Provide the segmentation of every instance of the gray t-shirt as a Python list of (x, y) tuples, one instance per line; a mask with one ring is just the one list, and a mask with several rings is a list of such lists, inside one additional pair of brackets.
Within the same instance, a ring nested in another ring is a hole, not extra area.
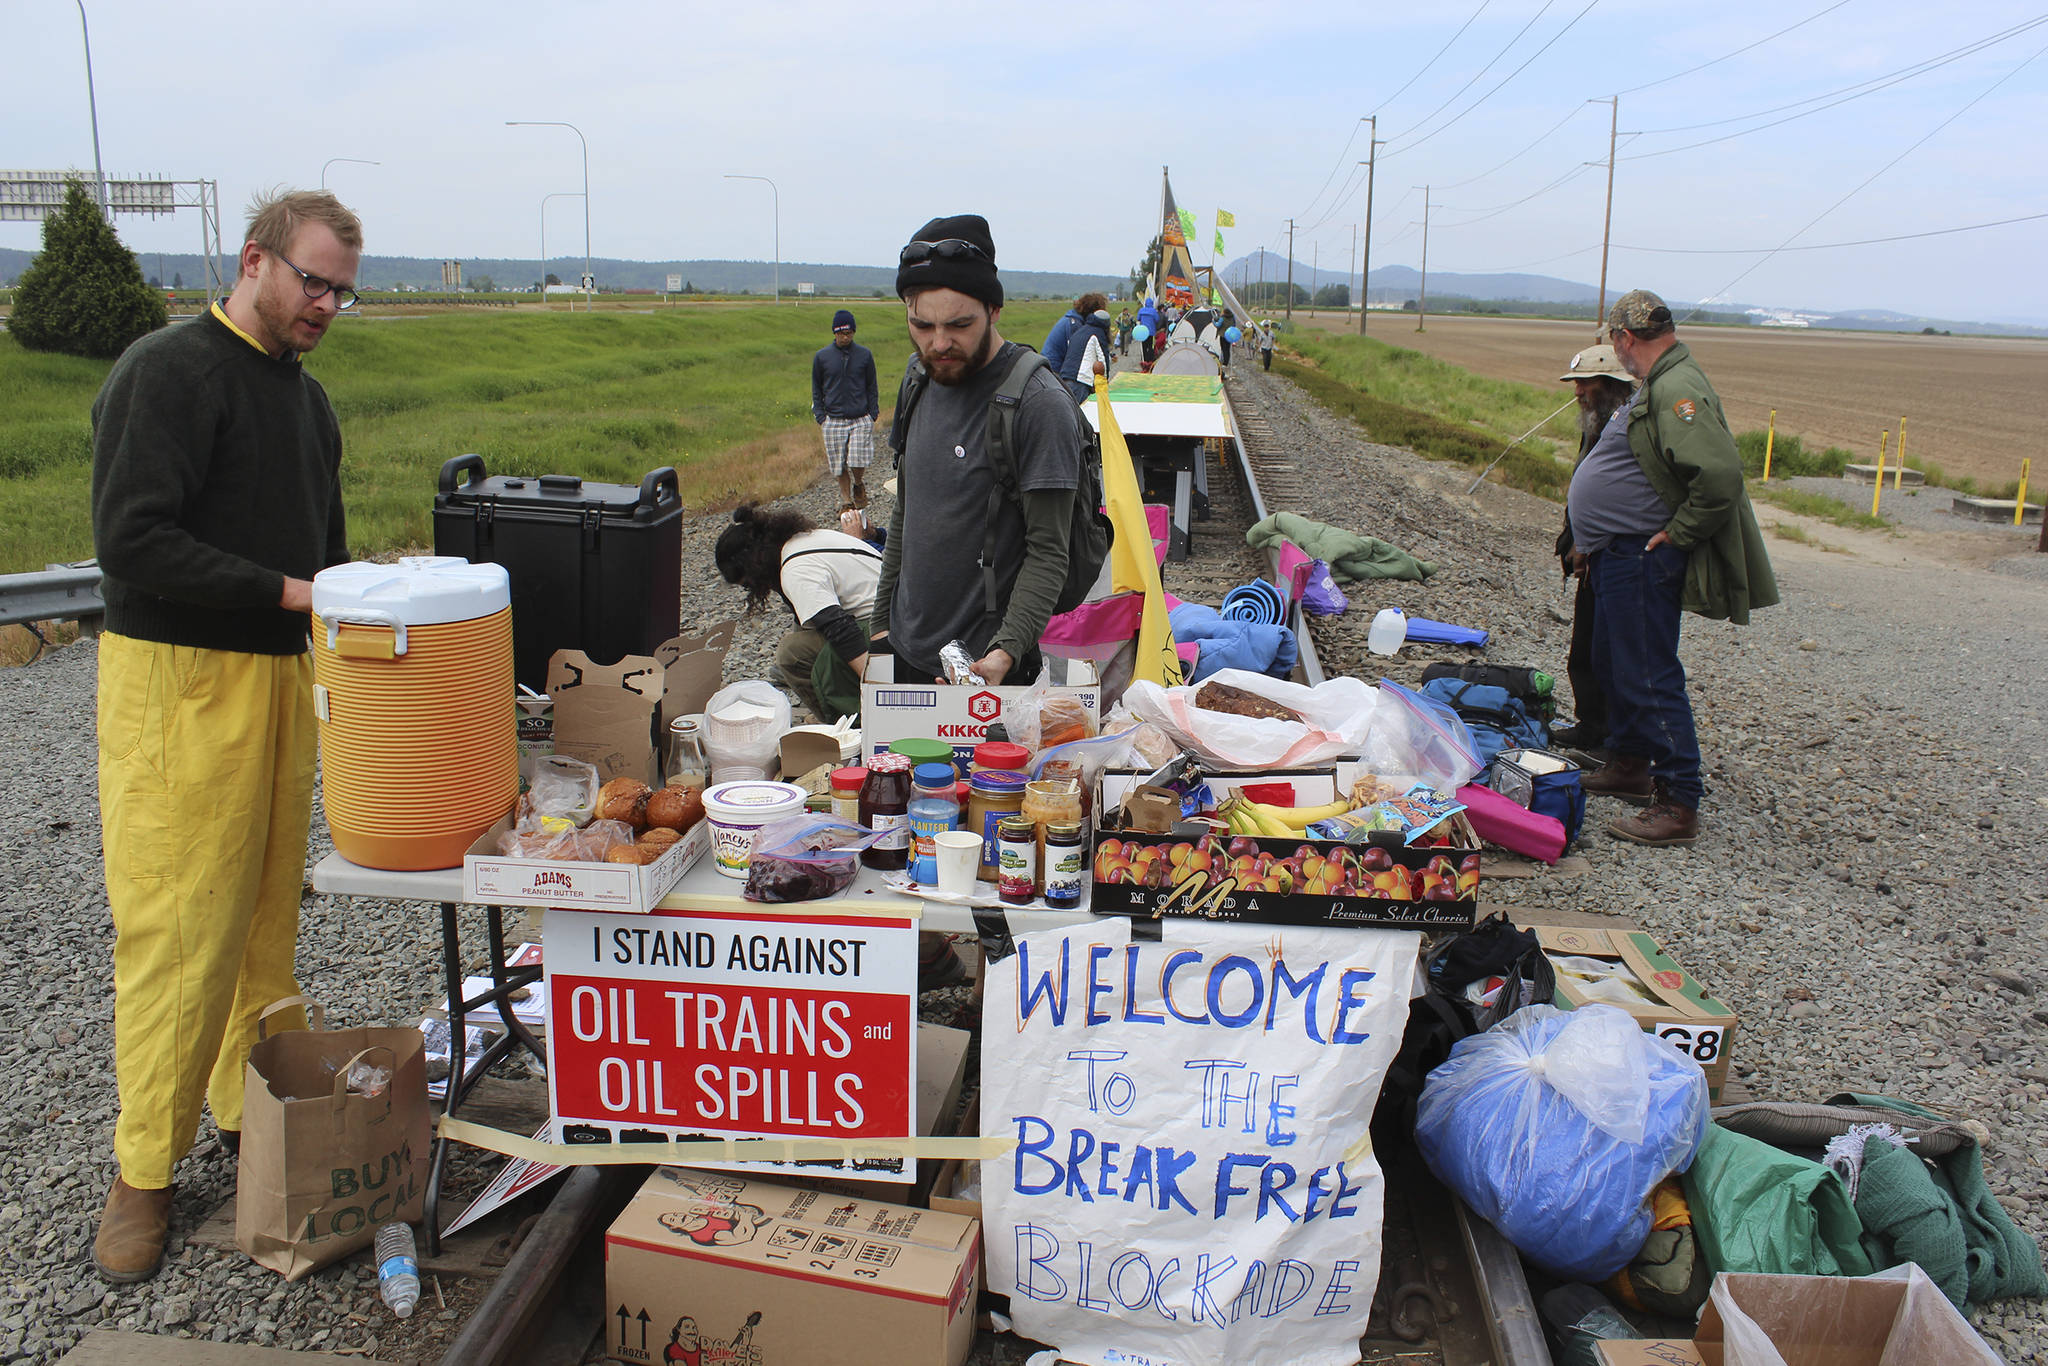
[(1570, 483), (1567, 511), (1576, 549), (1589, 555), (1605, 548), (1616, 536), (1652, 536), (1669, 524), (1671, 512), (1641, 469), (1628, 441), (1628, 423), (1632, 403), (1620, 404), (1578, 466)]
[[(990, 491), (995, 482), (986, 445), (987, 411), (1013, 360), (1030, 352), (1022, 344), (1005, 343), (982, 369), (959, 385), (927, 384), (912, 415), (899, 481), (903, 515), (900, 568), (889, 613), (891, 644), (900, 661), (898, 677), (937, 675), (941, 647), (957, 637), (978, 657), (987, 650), (1024, 558), (1025, 528), (1021, 509), (1014, 500), (1003, 499), (995, 534), (998, 591), (1004, 601), (993, 615), (988, 611), (980, 562)], [(1012, 429), (1012, 450), (1024, 492), (1079, 487), (1080, 420), (1073, 400), (1049, 368), (1042, 368), (1028, 381)]]

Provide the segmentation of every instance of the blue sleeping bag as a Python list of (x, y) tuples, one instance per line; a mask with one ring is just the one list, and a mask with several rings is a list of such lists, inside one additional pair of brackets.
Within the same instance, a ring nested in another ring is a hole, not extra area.
[(1641, 1249), (1651, 1229), (1650, 1191), (1667, 1175), (1688, 1169), (1704, 1137), (1709, 1117), (1705, 1079), (1698, 1063), (1644, 1032), (1632, 1017), (1613, 1007), (1590, 1005), (1568, 1012), (1544, 1004), (1522, 1008), (1493, 1028), (1457, 1041), (1448, 1060), (1429, 1074), (1417, 1106), (1417, 1143), (1430, 1169), (1534, 1263), (1562, 1280), (1598, 1283), (1625, 1267)]
[(1228, 618), (1214, 608), (1194, 603), (1183, 603), (1170, 611), (1169, 620), (1176, 643), (1198, 643), (1200, 652), (1189, 683), (1197, 682), (1223, 669), (1237, 669), (1284, 678), (1292, 672), (1299, 652), (1292, 630), (1285, 626)]

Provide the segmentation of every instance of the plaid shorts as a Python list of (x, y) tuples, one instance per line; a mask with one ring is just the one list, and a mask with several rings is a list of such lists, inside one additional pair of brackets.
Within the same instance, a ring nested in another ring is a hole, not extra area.
[(822, 428), (828, 472), (835, 477), (846, 472), (866, 470), (874, 459), (874, 421), (871, 417), (846, 418), (826, 416)]

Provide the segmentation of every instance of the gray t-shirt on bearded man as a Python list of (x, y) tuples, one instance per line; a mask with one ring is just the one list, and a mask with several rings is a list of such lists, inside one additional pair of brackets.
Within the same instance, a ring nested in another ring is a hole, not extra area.
[[(973, 658), (985, 653), (1001, 620), (989, 621), (980, 562), (990, 489), (995, 483), (986, 438), (988, 408), (1013, 362), (1030, 348), (1008, 341), (980, 371), (959, 385), (927, 384), (913, 411), (900, 475), (899, 496), (902, 505), (901, 564), (889, 613), (891, 644), (899, 659), (898, 678), (936, 676), (940, 649), (953, 638), (963, 640)], [(1013, 453), (1024, 492), (1078, 488), (1080, 480), (1081, 419), (1073, 399), (1049, 368), (1042, 368), (1028, 382), (1011, 429)], [(1025, 555), (1025, 523), (1019, 504), (1005, 497), (997, 522), (995, 538), (998, 593), (1005, 607)]]

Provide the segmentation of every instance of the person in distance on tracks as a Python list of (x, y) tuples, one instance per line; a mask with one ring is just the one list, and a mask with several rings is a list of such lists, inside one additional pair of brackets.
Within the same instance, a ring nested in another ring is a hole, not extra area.
[(1093, 378), (1098, 370), (1106, 373), (1109, 357), (1111, 319), (1105, 307), (1097, 309), (1086, 317), (1069, 334), (1065, 353), (1057, 367), (1057, 372), (1078, 404), (1093, 395)]
[(1671, 311), (1656, 294), (1636, 289), (1618, 299), (1606, 319), (1611, 344), (1623, 368), (1640, 383), (1633, 400), (1619, 408), (1574, 472), (1568, 499), (1576, 555), (1585, 555), (1595, 600), (1594, 663), (1608, 700), (1608, 764), (1585, 778), (1585, 790), (1648, 806), (1643, 812), (1609, 822), (1608, 831), (1619, 838), (1650, 845), (1690, 844), (1697, 838), (1703, 789), (1699, 745), (1678, 649), (1682, 611), (1746, 624), (1751, 610), (1779, 602), (1776, 582), (1745, 489), (1740, 457), (1717, 395), (1675, 331)]
[(851, 311), (840, 308), (832, 319), (833, 343), (815, 353), (812, 370), (812, 413), (822, 430), (828, 471), (839, 481), (842, 508), (864, 509), (868, 501), (863, 478), (874, 456), (874, 422), (879, 413), (876, 365), (871, 350), (854, 342), (856, 323)]
[[(949, 640), (961, 640), (975, 658), (975, 671), (990, 684), (1030, 682), (1041, 664), (1038, 645), (1066, 577), (1072, 504), (1081, 483), (1082, 421), (1074, 401), (1053, 371), (1022, 344), (1006, 342), (997, 331), (1004, 295), (988, 224), (978, 215), (931, 219), (901, 251), (897, 283), (915, 353), (906, 370), (905, 391), (918, 371), (928, 378), (906, 416), (904, 398), (898, 400), (900, 477), (869, 634), (873, 648), (896, 655), (898, 677), (942, 678), (938, 655)], [(1000, 483), (987, 443), (989, 407), (1014, 365), (1036, 366), (1017, 406), (1011, 432), (1018, 498), (1003, 498), (994, 534), (993, 601), (980, 560), (991, 495)]]
[(348, 558), (340, 480), (341, 434), (323, 387), (302, 366), (341, 310), (353, 306), (362, 241), (359, 219), (327, 192), (297, 191), (259, 199), (253, 208), (232, 294), (204, 315), (140, 339), (116, 362), (93, 406), (92, 519), (107, 611), (98, 660), (98, 768), (106, 887), (114, 925), (115, 1067), (120, 1103), (113, 1141), (119, 1168), (92, 1250), (99, 1274), (116, 1284), (145, 1280), (160, 1268), (169, 1224), (174, 1166), (193, 1140), (204, 1098), (230, 1152), (239, 1152), (244, 1064), (262, 1008), (297, 993), (294, 963), (316, 753), (308, 631), (313, 575)]
[[(1584, 556), (1574, 554), (1569, 506), (1556, 547), (1565, 577), (1577, 581), (1567, 673), (1573, 696), (1575, 725), (1551, 731), (1553, 745), (1587, 751), (1603, 751), (1607, 732), (1606, 698), (1593, 667), (1594, 598)], [(1603, 344), (1585, 348), (1574, 355), (1560, 380), (1574, 385), (1581, 438), (1579, 458), (1584, 460), (1617, 410), (1626, 404), (1633, 391), (1633, 379), (1623, 367), (1611, 347)]]
[(1098, 292), (1088, 292), (1078, 297), (1071, 308), (1058, 319), (1049, 330), (1040, 348), (1040, 353), (1057, 371), (1067, 353), (1067, 344), (1071, 335), (1094, 312), (1107, 306), (1107, 297)]

